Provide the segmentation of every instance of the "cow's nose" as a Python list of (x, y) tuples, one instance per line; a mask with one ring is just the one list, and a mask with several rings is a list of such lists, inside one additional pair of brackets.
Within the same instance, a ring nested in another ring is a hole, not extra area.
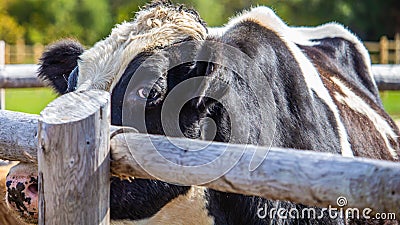
[(32, 222), (37, 221), (38, 217), (38, 187), (37, 176), (29, 173), (25, 173), (17, 171), (10, 170), (10, 172), (7, 176), (6, 181), (7, 194), (6, 199), (8, 205), (10, 209), (17, 213), (23, 219), (28, 222)]

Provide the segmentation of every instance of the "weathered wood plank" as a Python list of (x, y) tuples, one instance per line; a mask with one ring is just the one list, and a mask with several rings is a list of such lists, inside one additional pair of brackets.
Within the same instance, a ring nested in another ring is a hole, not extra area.
[(379, 90), (400, 90), (400, 65), (373, 65), (372, 68), (372, 72), (373, 74)]
[[(266, 161), (254, 172), (248, 172), (248, 162), (252, 155), (252, 146), (244, 154), (235, 168), (220, 179), (213, 182), (203, 182), (205, 186), (218, 190), (238, 192), (272, 198), (281, 198), (306, 204), (325, 205), (334, 203), (339, 194), (348, 198), (350, 207), (357, 207), (374, 206), (378, 211), (399, 212), (400, 209), (392, 209), (400, 201), (399, 186), (400, 164), (383, 161), (378, 161), (363, 159), (350, 159), (339, 156), (321, 153), (271, 148)], [(181, 168), (166, 168), (170, 165), (155, 158), (154, 145), (167, 158), (174, 162), (183, 163), (201, 164), (211, 159), (226, 148), (226, 144), (220, 143), (213, 143), (204, 150), (199, 152), (187, 151), (181, 151), (169, 143), (166, 137), (156, 136), (151, 136), (154, 141), (150, 146), (148, 142), (148, 135), (132, 133), (126, 136), (133, 146), (131, 149), (134, 154), (135, 158), (131, 154), (124, 138), (119, 134), (118, 127), (111, 127), (112, 137), (111, 142), (112, 172), (119, 176), (130, 176), (148, 178), (158, 178), (166, 181), (183, 184), (202, 183), (198, 176), (203, 176), (203, 180), (215, 177), (218, 170), (214, 168), (207, 170), (186, 171)], [(32, 135), (26, 140), (35, 140), (36, 117), (14, 112), (0, 111), (3, 121), (0, 131), (6, 133), (0, 135), (8, 137), (12, 140), (11, 130), (16, 140), (22, 137)], [(25, 148), (18, 145), (28, 146), (31, 150), (29, 154), (36, 159), (35, 141), (20, 141), (9, 141), (0, 145), (0, 158), (8, 157), (14, 148), (20, 152)], [(183, 139), (178, 141), (180, 146), (186, 146), (190, 149), (200, 145), (204, 147), (204, 143), (194, 140)], [(151, 165), (150, 169), (143, 167), (152, 174), (147, 173), (137, 162), (141, 162), (142, 158)], [(220, 161), (220, 166), (225, 168), (229, 160)], [(29, 161), (25, 154), (19, 153), (23, 160)], [(31, 126), (31, 131), (17, 128)], [(291, 186), (288, 182), (293, 182), (295, 186)], [(160, 170), (161, 174), (152, 172)], [(234, 177), (231, 173), (239, 175)]]
[[(389, 212), (400, 213), (398, 205), (400, 201), (400, 164), (398, 163), (357, 158), (347, 158), (337, 155), (287, 149), (271, 148), (263, 163), (254, 171), (249, 171), (249, 166), (253, 156), (257, 158), (264, 155), (255, 153), (258, 147), (249, 145), (244, 149), (244, 145), (228, 145), (221, 143), (213, 143), (208, 145), (200, 141), (141, 134), (129, 133), (116, 135), (111, 139), (112, 163), (112, 172), (123, 177), (155, 178), (174, 183), (185, 185), (199, 184), (220, 191), (260, 196), (271, 199), (287, 200), (304, 204), (325, 207), (329, 205), (335, 207), (337, 199), (341, 196), (347, 197), (348, 203), (345, 207), (353, 207), (361, 209), (371, 208), (378, 212)], [(203, 149), (197, 152), (193, 150)], [(180, 145), (182, 149), (176, 148)], [(172, 140), (173, 144), (168, 141)]]
[(38, 155), (39, 177), (39, 224), (79, 224), (108, 225), (110, 221), (109, 216), (109, 189), (110, 185), (109, 146), (110, 100), (108, 92), (99, 91), (89, 91), (80, 93), (70, 93), (60, 97), (48, 105), (41, 113), (38, 124)]
[[(37, 115), (24, 113), (5, 110), (0, 110), (0, 159), (14, 161), (19, 161), (29, 163), (37, 163), (37, 132), (38, 122), (39, 116)], [(111, 132), (120, 128), (121, 127), (111, 126), (110, 129)]]
[[(37, 79), (37, 73), (38, 65), (33, 65), (27, 64), (25, 65), (5, 65), (5, 70), (0, 71), (0, 88), (12, 88), (35, 87), (44, 87), (45, 83)], [(373, 64), (372, 67), (372, 72), (374, 76), (380, 90), (400, 90), (400, 65), (385, 65)]]
[(6, 160), (28, 162), (36, 162), (37, 158), (37, 123), (39, 116), (37, 115), (23, 113), (4, 110), (0, 110), (0, 158)]
[(44, 82), (37, 78), (37, 73), (38, 65), (28, 64), (17, 64), (13, 65), (5, 65), (4, 70), (0, 71), (0, 88), (18, 88), (39, 87), (44, 87), (46, 86)]

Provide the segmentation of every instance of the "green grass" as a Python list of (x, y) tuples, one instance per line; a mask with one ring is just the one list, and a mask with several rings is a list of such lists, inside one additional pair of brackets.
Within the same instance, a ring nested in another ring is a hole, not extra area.
[(6, 103), (6, 109), (8, 110), (24, 112), (34, 114), (39, 114), (46, 106), (51, 101), (56, 98), (56, 94), (52, 90), (48, 88), (18, 88), (16, 89), (6, 89), (5, 93)]
[(395, 119), (400, 119), (400, 91), (384, 91), (386, 92), (381, 92), (381, 98), (386, 111)]
[[(51, 101), (56, 98), (56, 94), (52, 90), (48, 88), (23, 88), (19, 89), (6, 89), (6, 109), (14, 111), (18, 111), (23, 112), (37, 114)], [(386, 91), (381, 93), (381, 97), (383, 101), (384, 106), (387, 112), (395, 119), (400, 119), (400, 91)]]

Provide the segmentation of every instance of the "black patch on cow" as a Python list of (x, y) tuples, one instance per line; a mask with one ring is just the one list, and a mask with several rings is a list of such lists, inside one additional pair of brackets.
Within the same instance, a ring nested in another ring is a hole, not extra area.
[(80, 55), (83, 53), (84, 49), (82, 45), (76, 41), (68, 39), (66, 40), (62, 40), (51, 45), (47, 48), (40, 59), (40, 66), (38, 71), (39, 75), (38, 76), (42, 79), (49, 82), (50, 86), (52, 86), (59, 94), (63, 94), (67, 92), (68, 84), (68, 79), (71, 72), (77, 65), (77, 61)]
[[(258, 144), (265, 144), (265, 136), (274, 134), (265, 133), (260, 137), (257, 132), (261, 130), (267, 123), (276, 123), (277, 128), (273, 142), (274, 146), (302, 149), (308, 149), (336, 153), (340, 152), (339, 138), (336, 121), (332, 113), (324, 102), (314, 93), (310, 93), (300, 69), (288, 48), (278, 35), (254, 22), (246, 21), (238, 24), (225, 33), (218, 41), (230, 45), (239, 49), (254, 60), (254, 64), (261, 68), (260, 73), (255, 70), (251, 71), (251, 77), (244, 82), (256, 83), (265, 78), (269, 83), (277, 108), (276, 115), (271, 115), (270, 121), (258, 121), (256, 117), (249, 117), (253, 129), (247, 143)], [(209, 214), (214, 218), (216, 224), (268, 224), (272, 222), (269, 218), (259, 219), (256, 213), (259, 206), (266, 204), (270, 207), (279, 207), (287, 209), (296, 208), (301, 211), (305, 206), (283, 201), (271, 201), (260, 198), (208, 190), (207, 197)], [(208, 76), (216, 76), (220, 79), (228, 80), (238, 89), (246, 89), (235, 72), (219, 72), (220, 67), (216, 67)], [(267, 113), (271, 103), (265, 100), (258, 100), (258, 104), (254, 104), (245, 111), (232, 112), (238, 114), (245, 115), (261, 113)], [(319, 220), (305, 219), (281, 220), (282, 223), (295, 224), (329, 224), (339, 222), (326, 216)], [(321, 209), (315, 207), (316, 213), (321, 213)], [(252, 93), (241, 90), (241, 93), (248, 94)], [(224, 118), (223, 112), (217, 117)], [(243, 98), (251, 102), (251, 97)], [(238, 67), (247, 68), (239, 63)], [(238, 99), (231, 99), (233, 104)], [(273, 221), (280, 221), (274, 217)], [(226, 124), (217, 124), (222, 127)], [(260, 110), (252, 107), (259, 107)]]
[(11, 204), (15, 204), (15, 206), (19, 213), (22, 215), (26, 212), (32, 215), (28, 210), (24, 204), (25, 201), (27, 204), (31, 204), (31, 199), (30, 197), (26, 197), (24, 190), (25, 190), (25, 186), (23, 183), (19, 182), (18, 182), (16, 186), (17, 187), (14, 187), (10, 188), (8, 184), (7, 188), (7, 201)]
[[(311, 60), (317, 69), (326, 87), (332, 96), (338, 93), (345, 97), (340, 88), (330, 79), (333, 77), (339, 79), (342, 83), (348, 87), (389, 124), (395, 133), (399, 133), (398, 128), (390, 117), (384, 110), (377, 90), (369, 74), (361, 60), (361, 53), (357, 52), (353, 44), (346, 40), (339, 38), (321, 39), (320, 44), (313, 47), (307, 46), (300, 46)], [(340, 103), (333, 96), (333, 99), (339, 110), (344, 125), (346, 129), (353, 152), (355, 156), (387, 160), (394, 160), (389, 151), (380, 133), (368, 117), (356, 112), (345, 104)], [(400, 147), (398, 143), (391, 143), (393, 148), (399, 152)], [(334, 44), (338, 44), (338, 49), (334, 49)]]
[[(356, 48), (354, 43), (342, 38), (334, 37), (336, 38), (328, 38), (313, 40), (319, 43), (314, 46), (298, 46), (303, 49), (304, 49), (306, 54), (314, 61), (318, 64), (323, 64), (331, 70), (336, 72), (342, 76), (346, 80), (351, 83), (372, 100), (373, 100), (375, 104), (382, 105), (377, 87), (371, 77), (366, 65), (371, 62), (365, 62), (361, 53)], [(317, 56), (323, 54), (325, 60), (323, 60)]]
[(110, 200), (110, 215), (111, 219), (116, 220), (126, 219), (133, 220), (138, 220), (148, 218), (152, 216), (173, 199), (179, 195), (183, 195), (187, 193), (190, 187), (173, 185), (163, 182), (154, 180), (134, 179), (133, 181), (121, 180), (119, 178), (111, 177)]
[(11, 186), (12, 182), (11, 180), (10, 180), (6, 182), (6, 186), (7, 188)]

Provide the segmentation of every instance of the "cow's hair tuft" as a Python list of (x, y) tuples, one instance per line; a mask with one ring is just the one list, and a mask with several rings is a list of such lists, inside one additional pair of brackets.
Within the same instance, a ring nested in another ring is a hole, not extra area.
[(68, 78), (71, 72), (77, 65), (77, 61), (84, 50), (83, 46), (75, 40), (71, 39), (65, 39), (52, 44), (45, 50), (40, 59), (40, 66), (38, 72), (38, 77), (47, 82), (60, 94), (63, 94), (67, 92)]
[(182, 4), (174, 4), (169, 0), (153, 0), (152, 2), (146, 5), (145, 5), (143, 9), (148, 10), (152, 8), (163, 7), (172, 9), (179, 12), (184, 12), (192, 14), (197, 20), (197, 22), (201, 23), (205, 28), (206, 26), (206, 22), (201, 18), (199, 13), (194, 9), (193, 8), (189, 8)]

